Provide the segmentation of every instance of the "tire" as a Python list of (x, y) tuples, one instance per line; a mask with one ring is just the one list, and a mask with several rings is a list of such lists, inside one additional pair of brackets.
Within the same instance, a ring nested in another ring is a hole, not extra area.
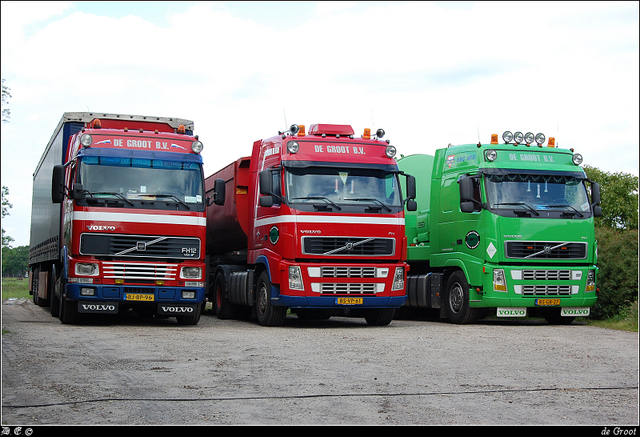
[(60, 308), (59, 315), (60, 321), (64, 324), (77, 324), (79, 321), (80, 315), (78, 311), (78, 302), (74, 301), (69, 301), (62, 295), (60, 299)]
[(50, 292), (49, 291), (50, 298), (50, 309), (52, 317), (59, 317), (60, 309), (60, 300), (56, 292), (58, 290), (60, 283), (57, 277), (57, 270), (54, 264), (51, 271)]
[(203, 307), (205, 303), (197, 305), (196, 313), (192, 315), (176, 316), (176, 319), (179, 325), (197, 325), (201, 316)]
[(227, 283), (224, 271), (219, 271), (215, 276), (213, 289), (212, 304), (214, 311), (219, 319), (232, 319), (235, 315), (234, 307), (225, 296), (225, 292), (227, 291)]
[(480, 314), (479, 309), (470, 307), (469, 298), (469, 285), (462, 271), (457, 270), (448, 279), (444, 295), (444, 301), (445, 311), (450, 322), (457, 324), (462, 324), (475, 323), (478, 319)]
[(550, 310), (544, 313), (543, 317), (544, 317), (546, 321), (550, 324), (557, 325), (569, 325), (574, 321), (575, 317), (565, 317), (561, 316), (561, 309), (556, 309)]
[(375, 309), (365, 310), (366, 312), (364, 317), (368, 324), (372, 326), (385, 326), (389, 324), (392, 320), (395, 314), (395, 308), (382, 308), (380, 309)]
[(271, 284), (267, 272), (263, 271), (260, 275), (257, 283), (256, 292), (256, 315), (261, 326), (281, 326), (285, 321), (287, 308), (282, 306), (274, 306), (271, 301)]

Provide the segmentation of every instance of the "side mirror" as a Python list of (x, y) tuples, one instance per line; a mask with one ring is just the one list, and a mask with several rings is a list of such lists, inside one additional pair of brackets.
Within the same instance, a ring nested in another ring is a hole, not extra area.
[(468, 177), (464, 177), (459, 180), (460, 198), (460, 202), (472, 202), (473, 200), (474, 189), (473, 184), (473, 180)]
[(272, 175), (271, 170), (267, 169), (260, 172), (259, 177), (259, 188), (260, 194), (268, 195), (272, 194)]
[(594, 207), (600, 204), (601, 200), (600, 195), (600, 191), (599, 184), (595, 182), (592, 182), (591, 187), (592, 196), (591, 194), (592, 206), (595, 206)]
[(61, 203), (64, 198), (64, 180), (65, 170), (63, 165), (55, 165), (53, 169), (52, 179), (51, 194), (51, 198), (53, 203)]
[(268, 196), (264, 196), (259, 198), (259, 205), (263, 207), (272, 207), (274, 202), (273, 201), (273, 196), (269, 195)]
[(411, 199), (407, 201), (407, 211), (416, 211), (417, 209), (417, 202), (414, 200)]
[(469, 201), (464, 201), (460, 203), (460, 206), (461, 212), (466, 213), (471, 213), (475, 211), (475, 206), (473, 202)]
[(274, 202), (273, 183), (273, 173), (271, 169), (267, 169), (260, 172), (259, 177), (259, 192), (265, 196), (259, 198), (259, 205), (265, 207), (269, 207), (273, 206)]
[(214, 181), (214, 192), (213, 203), (217, 205), (224, 205), (226, 192), (225, 187), (225, 180), (220, 178)]
[(594, 217), (598, 217), (602, 216), (602, 210), (600, 206), (597, 205), (593, 207), (593, 211)]
[(406, 186), (407, 194), (407, 198), (410, 199), (415, 199), (416, 195), (416, 180), (414, 176), (408, 175), (407, 174)]

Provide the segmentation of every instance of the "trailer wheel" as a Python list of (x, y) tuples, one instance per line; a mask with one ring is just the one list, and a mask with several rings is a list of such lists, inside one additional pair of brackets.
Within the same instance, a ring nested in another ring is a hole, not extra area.
[(57, 270), (55, 264), (54, 264), (51, 271), (50, 286), (49, 295), (51, 304), (50, 308), (52, 317), (59, 317), (60, 305), (60, 301), (56, 291), (59, 285), (57, 274)]
[(256, 304), (256, 312), (259, 323), (264, 326), (279, 326), (283, 324), (286, 317), (287, 308), (282, 306), (274, 306), (271, 301), (271, 284), (267, 272), (263, 271), (260, 275), (257, 283)]
[(473, 323), (477, 321), (479, 316), (479, 309), (470, 307), (469, 298), (469, 285), (463, 272), (459, 270), (453, 273), (448, 279), (444, 295), (445, 311), (450, 322), (458, 324), (462, 324)]
[(227, 289), (227, 283), (224, 271), (219, 271), (215, 276), (213, 290), (213, 296), (212, 303), (216, 314), (219, 319), (229, 319), (234, 317), (234, 307), (225, 296), (225, 293)]
[(365, 310), (365, 315), (364, 317), (367, 323), (372, 326), (385, 326), (389, 324), (392, 320), (394, 316), (395, 312), (395, 308), (381, 308), (379, 309), (375, 309)]

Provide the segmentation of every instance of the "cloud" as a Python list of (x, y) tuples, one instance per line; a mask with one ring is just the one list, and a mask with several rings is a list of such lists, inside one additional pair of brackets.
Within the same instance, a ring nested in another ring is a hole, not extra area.
[(289, 124), (337, 123), (353, 125), (355, 132), (382, 127), (401, 154), (430, 153), (449, 144), (487, 141), (490, 134), (510, 130), (529, 130), (556, 137), (560, 147), (573, 147), (585, 156), (585, 162), (607, 171), (638, 172), (638, 3), (623, 2), (480, 2), (476, 3), (390, 2), (278, 2), (128, 3), (126, 11), (114, 3), (2, 2), (2, 75), (11, 89), (11, 122), (2, 126), (2, 181), (9, 186), (14, 209), (2, 225), (18, 244), (28, 244), (31, 175), (53, 130), (63, 112), (84, 110), (189, 118), (195, 121), (196, 131), (204, 143), (205, 172), (209, 174), (249, 152), (253, 141), (277, 134)]

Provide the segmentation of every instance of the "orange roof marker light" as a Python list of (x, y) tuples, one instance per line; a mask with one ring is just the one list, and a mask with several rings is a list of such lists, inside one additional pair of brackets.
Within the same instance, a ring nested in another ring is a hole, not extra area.
[(496, 134), (492, 134), (491, 137), (491, 144), (498, 144), (498, 135)]
[(370, 128), (365, 128), (362, 137), (364, 139), (370, 139), (371, 136), (371, 132)]
[(93, 120), (92, 120), (91, 124), (91, 128), (96, 129), (101, 129), (101, 120), (97, 118)]
[(180, 134), (185, 134), (185, 132), (186, 130), (184, 125), (179, 125), (178, 130), (177, 128), (177, 133)]
[(555, 144), (555, 139), (554, 137), (550, 137), (548, 143), (548, 147), (556, 147)]

